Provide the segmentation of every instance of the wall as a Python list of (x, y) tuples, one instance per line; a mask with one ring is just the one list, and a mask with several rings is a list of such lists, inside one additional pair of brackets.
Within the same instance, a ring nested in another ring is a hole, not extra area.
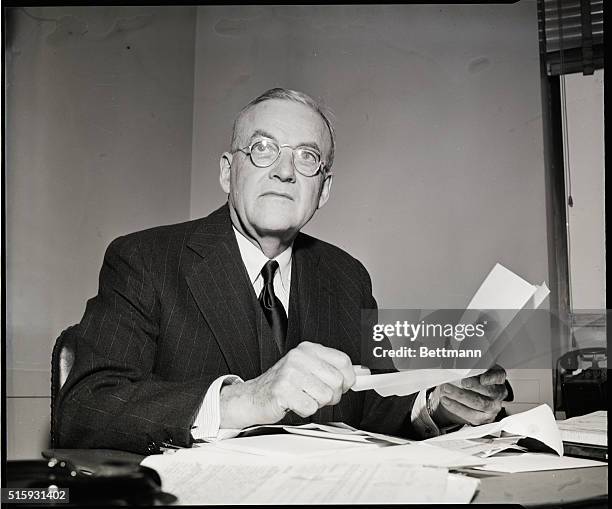
[[(338, 145), (334, 166), (335, 177), (331, 200), (304, 230), (343, 247), (362, 261), (370, 271), (379, 306), (390, 308), (464, 308), (494, 263), (499, 261), (532, 283), (548, 280), (548, 263), (536, 1), (525, 1), (510, 5), (439, 5), (198, 7), (195, 66), (193, 160), (191, 199), (191, 217), (205, 216), (226, 199), (218, 185), (218, 156), (229, 147), (233, 118), (242, 106), (265, 90), (275, 86), (300, 89), (321, 100), (334, 111)], [(538, 402), (552, 403), (551, 371), (532, 369), (512, 372), (518, 411)]]
[(548, 276), (536, 5), (531, 1), (511, 5), (455, 5), (200, 7), (198, 11), (195, 70), (193, 162), (191, 197), (191, 217), (204, 216), (226, 199), (218, 186), (218, 158), (228, 148), (234, 114), (253, 97), (273, 86), (295, 87), (323, 100), (335, 112), (338, 141), (332, 198), (305, 230), (345, 248), (364, 262), (372, 275), (375, 293), (381, 307), (463, 307), (497, 260), (527, 279), (540, 282)]
[(97, 293), (97, 277), (106, 245), (116, 236), (150, 226), (189, 219), (195, 7), (69, 7), (16, 9), (7, 13), (6, 74), (6, 196), (7, 410), (8, 458), (39, 457), (40, 450), (48, 447), (50, 356), (54, 340), (65, 327), (80, 320), (86, 300)]

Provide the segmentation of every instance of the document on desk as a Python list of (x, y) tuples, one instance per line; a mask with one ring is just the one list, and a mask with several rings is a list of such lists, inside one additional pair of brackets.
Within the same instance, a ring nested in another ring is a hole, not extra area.
[(207, 444), (203, 447), (197, 447), (201, 450), (205, 448), (210, 451), (210, 444), (221, 450), (242, 454), (246, 454), (274, 458), (292, 458), (305, 459), (313, 457), (320, 457), (339, 454), (345, 451), (356, 449), (360, 451), (378, 449), (378, 445), (370, 443), (358, 443), (351, 441), (327, 440), (315, 437), (291, 434), (274, 434), (235, 438)]
[(603, 410), (594, 412), (584, 415), (570, 418), (562, 421), (558, 421), (557, 424), (560, 431), (562, 440), (568, 442), (572, 442), (582, 444), (603, 446), (607, 447), (608, 443), (607, 438), (608, 423), (607, 422), (607, 411)]
[(188, 455), (192, 458), (207, 462), (212, 455), (226, 453), (227, 457), (251, 459), (255, 457), (276, 461), (308, 461), (313, 460), (355, 462), (397, 462), (449, 468), (477, 465), (484, 463), (482, 459), (477, 458), (460, 451), (452, 451), (435, 445), (422, 442), (411, 442), (407, 444), (382, 446), (370, 443), (359, 443), (347, 441), (321, 439), (317, 437), (288, 434), (276, 434), (237, 438), (201, 445), (197, 448), (180, 450), (172, 455)]
[(499, 421), (479, 426), (466, 426), (457, 431), (429, 439), (424, 442), (443, 447), (445, 441), (469, 440), (478, 439), (491, 435), (501, 436), (502, 432), (519, 437), (527, 437), (535, 439), (549, 447), (559, 455), (563, 457), (563, 445), (560, 433), (550, 407), (546, 405), (541, 405), (527, 411), (508, 416)]
[[(330, 454), (299, 456), (267, 454), (253, 454), (254, 449), (250, 446), (243, 449), (224, 447), (227, 443), (214, 443), (195, 449), (183, 449), (169, 455), (155, 455), (145, 458), (141, 464), (157, 471), (160, 476), (164, 490), (177, 496), (180, 504), (352, 504), (379, 503), (429, 503), (434, 502), (469, 503), (478, 486), (478, 480), (449, 474), (447, 468), (430, 465), (434, 463), (454, 463), (472, 465), (482, 463), (464, 455), (425, 444), (411, 444), (400, 446), (381, 447), (362, 445)], [(319, 439), (289, 435), (274, 435), (251, 438), (267, 440), (267, 449), (273, 447), (277, 450), (280, 446), (272, 446), (269, 440), (281, 437), (303, 443), (299, 446)], [(248, 439), (238, 438), (226, 442), (240, 442)], [(318, 440), (328, 444), (328, 440)]]
[(309, 423), (301, 425), (260, 425), (247, 428), (241, 431), (237, 436), (242, 437), (270, 434), (287, 433), (328, 439), (333, 440), (341, 440), (362, 443), (372, 443), (384, 445), (388, 445), (392, 444), (399, 445), (406, 444), (411, 441), (409, 440), (394, 436), (360, 430), (341, 422), (333, 422), (327, 424)]
[(179, 504), (199, 505), (230, 504), (280, 504), (284, 505), (301, 504), (372, 504), (449, 502), (454, 503), (469, 503), (476, 490), (478, 480), (453, 476), (451, 483), (447, 470), (438, 468), (379, 464), (309, 464), (243, 465), (182, 463), (174, 465), (174, 477), (170, 482), (162, 477), (164, 491), (177, 495)]
[(448, 440), (438, 443), (438, 445), (447, 449), (460, 452), (481, 458), (487, 458), (501, 452), (511, 450), (523, 452), (528, 450), (524, 447), (520, 446), (516, 443), (523, 437), (515, 436), (508, 437), (488, 437), (469, 439), (456, 439)]
[(511, 473), (578, 468), (601, 466), (606, 466), (608, 463), (593, 460), (566, 456), (561, 457), (551, 453), (539, 453), (507, 454), (503, 453), (499, 455), (489, 458), (485, 464), (473, 468), (482, 470)]

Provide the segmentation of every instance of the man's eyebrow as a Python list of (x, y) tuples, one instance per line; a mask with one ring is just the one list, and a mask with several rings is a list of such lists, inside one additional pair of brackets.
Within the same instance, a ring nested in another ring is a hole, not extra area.
[(276, 139), (273, 135), (266, 131), (261, 129), (256, 129), (251, 135), (249, 139), (250, 141), (258, 137), (264, 137), (276, 140)]
[[(260, 129), (256, 129), (251, 135), (249, 139), (250, 143), (254, 138), (261, 137), (269, 138), (278, 142), (275, 136), (268, 132), (264, 130)], [(316, 150), (320, 153), (322, 152), (319, 146), (316, 142), (304, 142), (296, 144), (296, 147), (307, 147), (312, 148)]]

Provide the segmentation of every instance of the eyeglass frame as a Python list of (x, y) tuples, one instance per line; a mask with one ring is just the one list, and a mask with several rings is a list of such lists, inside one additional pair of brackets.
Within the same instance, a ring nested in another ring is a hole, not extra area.
[[(322, 155), (317, 150), (305, 145), (292, 146), (288, 144), (280, 144), (272, 138), (266, 137), (261, 137), (252, 142), (251, 144), (245, 147), (235, 149), (233, 153), (239, 151), (249, 156), (250, 159), (253, 165), (259, 168), (268, 168), (275, 164), (280, 158), (282, 148), (290, 148), (292, 151), (292, 164), (296, 171), (305, 177), (315, 177), (320, 172), (325, 178), (333, 174), (327, 169), (326, 162), (322, 159)], [(270, 164), (263, 166), (256, 164), (252, 155), (252, 147), (257, 143), (263, 140), (269, 140), (279, 147), (278, 155), (276, 157)], [(317, 153), (320, 159), (318, 169), (311, 175), (305, 174), (297, 168), (295, 161), (295, 151), (300, 148), (305, 148)]]

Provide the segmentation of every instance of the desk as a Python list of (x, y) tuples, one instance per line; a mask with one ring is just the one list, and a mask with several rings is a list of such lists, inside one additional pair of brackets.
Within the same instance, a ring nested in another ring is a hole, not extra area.
[[(608, 483), (608, 466), (575, 469), (509, 474), (502, 474), (462, 468), (461, 473), (479, 478), (481, 482), (479, 489), (472, 503), (478, 504), (507, 503), (514, 503), (526, 506), (549, 505), (578, 505), (586, 507), (607, 507)], [(94, 472), (100, 472), (108, 462), (120, 462), (124, 467), (129, 466), (136, 470), (144, 456), (120, 451), (104, 450), (58, 449), (43, 452), (43, 456), (47, 458), (53, 456), (71, 461), (75, 466)]]
[(547, 505), (570, 505), (581, 501), (592, 502), (584, 505), (591, 507), (607, 507), (608, 481), (608, 466), (575, 469), (507, 474), (495, 474), (485, 477), (480, 477), (481, 484), (475, 498), (472, 503), (517, 503), (524, 506)]

